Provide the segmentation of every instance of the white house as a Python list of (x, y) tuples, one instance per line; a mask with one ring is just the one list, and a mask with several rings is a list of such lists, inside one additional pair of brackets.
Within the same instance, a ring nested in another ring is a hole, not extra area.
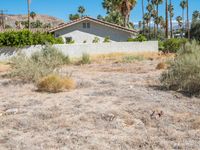
[(67, 43), (71, 41), (73, 41), (76, 43), (92, 43), (94, 39), (98, 39), (100, 41), (98, 42), (103, 42), (105, 38), (105, 37), (109, 37), (111, 42), (123, 42), (127, 41), (127, 39), (132, 37), (133, 38), (137, 35), (137, 31), (136, 30), (128, 29), (124, 27), (114, 24), (110, 23), (100, 20), (89, 17), (84, 17), (79, 19), (78, 19), (65, 24), (62, 24), (56, 27), (49, 30), (49, 33), (53, 33), (55, 37), (62, 37), (65, 43)]

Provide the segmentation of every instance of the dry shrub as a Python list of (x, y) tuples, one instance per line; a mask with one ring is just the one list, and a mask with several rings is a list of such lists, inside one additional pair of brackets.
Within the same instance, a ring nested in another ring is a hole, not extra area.
[(158, 63), (156, 67), (156, 69), (161, 70), (161, 69), (165, 69), (166, 68), (166, 64), (163, 62), (159, 63)]
[(62, 53), (56, 49), (48, 45), (46, 47), (39, 52), (36, 52), (29, 57), (28, 57), (24, 54), (20, 54), (13, 58), (12, 58), (10, 63), (11, 63), (13, 69), (11, 73), (10, 74), (11, 77), (17, 77), (25, 81), (32, 82), (37, 82), (38, 80), (39, 79), (43, 77), (53, 73), (56, 68), (62, 65), (67, 64), (70, 62), (69, 57), (65, 57), (63, 53)]
[(83, 53), (82, 56), (80, 63), (81, 64), (90, 64), (91, 63), (91, 59), (89, 54), (85, 53)]
[(55, 93), (60, 92), (64, 90), (68, 90), (73, 89), (75, 88), (75, 84), (74, 80), (70, 79), (72, 78), (67, 77), (63, 77), (53, 74), (52, 75), (48, 75), (48, 76), (42, 78), (42, 80), (41, 78), (37, 84), (38, 91), (47, 92)]
[(122, 63), (132, 63), (136, 61), (140, 61), (144, 60), (144, 57), (141, 55), (129, 55), (131, 56), (126, 56), (122, 58)]
[(200, 46), (197, 42), (193, 41), (192, 43), (187, 43), (179, 52), (173, 61), (171, 61), (167, 71), (166, 71), (162, 74), (161, 81), (168, 89), (177, 90), (191, 94), (191, 95), (198, 94), (200, 93)]

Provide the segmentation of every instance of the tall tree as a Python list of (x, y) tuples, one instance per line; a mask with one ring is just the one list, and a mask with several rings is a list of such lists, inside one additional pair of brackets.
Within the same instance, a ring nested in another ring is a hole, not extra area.
[(144, 20), (147, 25), (147, 29), (149, 27), (151, 15), (149, 13), (145, 13), (144, 16)]
[(82, 17), (83, 17), (85, 12), (85, 8), (83, 6), (79, 6), (78, 11), (79, 14), (80, 12), (81, 16)]
[(187, 9), (187, 31), (188, 39), (190, 39), (190, 28), (189, 15), (189, 2), (190, 1), (186, 0), (187, 6), (186, 5)]
[(34, 20), (36, 16), (36, 13), (32, 11), (30, 14), (30, 17)]
[(165, 14), (166, 12), (165, 16), (166, 14), (165, 19), (166, 23), (165, 30), (165, 38), (168, 39), (168, 0), (165, 0)]
[(103, 8), (105, 8), (106, 9), (108, 14), (114, 11), (116, 11), (120, 12), (123, 17), (124, 21), (124, 26), (127, 27), (128, 27), (130, 15), (131, 10), (135, 7), (137, 0), (104, 0), (102, 4), (103, 4)]
[(143, 30), (143, 35), (145, 31), (145, 26), (144, 13), (144, 0), (142, 0), (142, 18)]
[(170, 19), (170, 37), (173, 38), (173, 25), (172, 21), (174, 16), (174, 7), (171, 0), (170, 0), (170, 4), (169, 4), (168, 8)]
[(185, 22), (184, 18), (185, 14), (184, 12), (186, 7), (187, 7), (187, 3), (186, 0), (182, 0), (180, 3), (180, 5), (182, 9), (182, 17), (183, 21), (182, 32), (182, 36), (183, 38), (183, 33), (185, 30)]
[(149, 16), (150, 14), (150, 18), (149, 23), (150, 21), (149, 26), (149, 32), (148, 30), (149, 34), (149, 40), (151, 37), (150, 38), (151, 32), (151, 18), (152, 14), (153, 6), (149, 1), (148, 4), (146, 8), (148, 11)]
[(28, 10), (28, 28), (30, 31), (30, 6), (31, 0), (27, 0)]
[(181, 30), (181, 38), (183, 35), (183, 30), (181, 29), (183, 25), (183, 18), (181, 16), (177, 16), (176, 18), (176, 22), (177, 21), (179, 26), (179, 30)]
[[(153, 3), (156, 7), (157, 15), (156, 17), (158, 18), (159, 14), (159, 4), (160, 6), (163, 2), (163, 0), (152, 0), (152, 5)], [(157, 38), (158, 27), (158, 23), (157, 25), (156, 38)]]

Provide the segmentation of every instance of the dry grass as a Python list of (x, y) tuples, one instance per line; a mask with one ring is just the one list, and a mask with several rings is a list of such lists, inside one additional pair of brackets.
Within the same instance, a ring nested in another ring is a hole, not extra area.
[(56, 75), (49, 75), (39, 80), (39, 82), (37, 84), (38, 91), (47, 92), (55, 93), (60, 92), (67, 89), (67, 90), (74, 89), (75, 87), (75, 81), (68, 77), (63, 77)]
[[(146, 59), (151, 60), (164, 59), (175, 56), (172, 54), (166, 54), (151, 52), (141, 52), (139, 53), (111, 53), (107, 54), (93, 55), (91, 58), (93, 62), (100, 63), (108, 61), (123, 62), (123, 59), (127, 57), (135, 57), (135, 58), (139, 57), (144, 59), (144, 60)], [(125, 61), (124, 63), (126, 63)]]
[(162, 62), (158, 63), (158, 64), (156, 68), (158, 70), (166, 69), (167, 65), (163, 62)]
[(4, 72), (8, 72), (11, 68), (10, 65), (4, 64), (5, 63), (0, 63), (0, 73)]

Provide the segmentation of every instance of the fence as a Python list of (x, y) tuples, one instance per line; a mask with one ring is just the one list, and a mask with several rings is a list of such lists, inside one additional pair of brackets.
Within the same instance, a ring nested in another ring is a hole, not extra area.
[[(78, 57), (82, 56), (83, 53), (87, 53), (91, 55), (103, 54), (116, 53), (124, 53), (143, 52), (158, 52), (158, 42), (156, 41), (148, 41), (146, 42), (118, 42), (104, 43), (80, 44), (65, 44), (53, 45), (54, 47), (63, 52), (66, 56), (68, 55), (71, 57)], [(40, 45), (35, 45), (37, 46), (32, 46), (20, 49), (15, 48), (11, 48), (3, 47), (5, 48), (0, 48), (0, 61), (8, 59), (17, 54), (18, 51), (20, 51), (24, 53), (28, 56), (37, 51), (39, 51), (44, 47)]]

